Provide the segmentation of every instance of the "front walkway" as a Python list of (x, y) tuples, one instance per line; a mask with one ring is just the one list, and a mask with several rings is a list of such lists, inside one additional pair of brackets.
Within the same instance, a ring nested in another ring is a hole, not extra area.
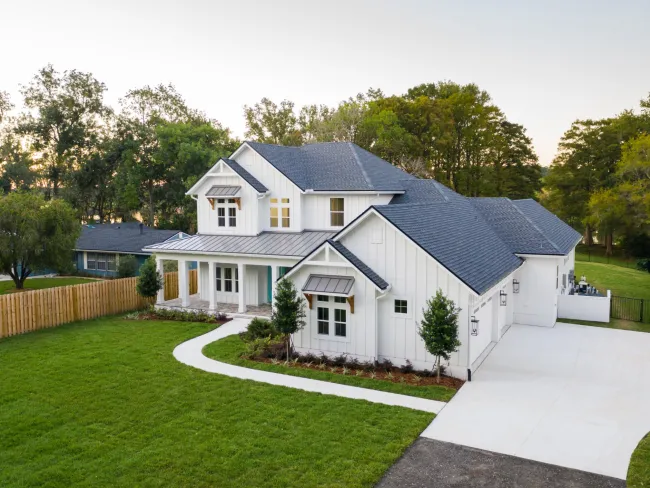
[(297, 389), (348, 398), (357, 399), (394, 406), (399, 406), (437, 414), (446, 404), (442, 402), (403, 395), (304, 378), (235, 366), (208, 358), (201, 353), (205, 346), (220, 339), (243, 331), (248, 327), (249, 319), (236, 318), (231, 321), (208, 333), (190, 340), (177, 346), (173, 352), (174, 357), (182, 363), (208, 372), (220, 374), (241, 379), (250, 380)]
[(559, 323), (553, 328), (514, 325), (504, 336), (469, 382), (465, 384), (422, 435), (429, 438), (614, 477), (625, 480), (631, 454), (650, 427), (650, 334), (644, 333)]

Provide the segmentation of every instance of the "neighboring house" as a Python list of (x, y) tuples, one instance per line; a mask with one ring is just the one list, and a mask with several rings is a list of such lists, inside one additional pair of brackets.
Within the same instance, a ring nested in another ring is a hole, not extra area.
[[(199, 234), (187, 239), (148, 246), (146, 250), (155, 253), (160, 267), (165, 259), (179, 260), (180, 306), (216, 310), (225, 303), (236, 304), (239, 312), (272, 302), (274, 284), (284, 273), (303, 293), (308, 304), (306, 327), (292, 338), (298, 351), (353, 356), (363, 360), (389, 360), (402, 365), (409, 359), (416, 368), (431, 368), (434, 362), (417, 333), (425, 302), (440, 289), (460, 307), (460, 350), (451, 357), (448, 367), (453, 376), (467, 378), (512, 323), (551, 327), (557, 318), (557, 298), (573, 275), (575, 247), (581, 235), (532, 200), (512, 201), (506, 198), (466, 198), (435, 181), (416, 178), (351, 143), (323, 143), (291, 148), (245, 141), (228, 159), (221, 159), (187, 193), (197, 200)], [(199, 294), (189, 297), (188, 262), (199, 261)], [(157, 302), (162, 303), (165, 291), (161, 291)]]
[(75, 248), (75, 264), (78, 271), (88, 274), (109, 277), (116, 276), (120, 257), (129, 254), (137, 257), (138, 269), (152, 253), (143, 250), (144, 246), (191, 237), (178, 230), (166, 230), (154, 229), (138, 222), (128, 222), (126, 223), (104, 224), (89, 224), (82, 226), (82, 231)]

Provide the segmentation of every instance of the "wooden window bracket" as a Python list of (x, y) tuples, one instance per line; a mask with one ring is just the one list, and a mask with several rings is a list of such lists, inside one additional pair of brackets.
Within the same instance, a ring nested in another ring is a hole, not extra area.
[(350, 307), (350, 313), (353, 314), (354, 314), (354, 295), (347, 297), (347, 301)]
[(310, 311), (312, 308), (313, 295), (311, 294), (304, 294), (309, 306)]

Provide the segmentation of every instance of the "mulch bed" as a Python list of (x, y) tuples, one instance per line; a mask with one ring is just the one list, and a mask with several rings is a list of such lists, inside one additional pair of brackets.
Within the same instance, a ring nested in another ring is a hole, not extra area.
[[(393, 368), (390, 372), (380, 365), (373, 371), (366, 371), (362, 368), (356, 368), (352, 366), (346, 366), (347, 371), (346, 376), (369, 378), (381, 381), (387, 381), (395, 383), (409, 384), (415, 386), (443, 386), (459, 390), (463, 385), (465, 381), (445, 375), (441, 375), (439, 384), (435, 376), (423, 376), (418, 374), (418, 372), (404, 373), (397, 368)], [(344, 368), (327, 365), (323, 368), (316, 362), (311, 365), (307, 363), (290, 361), (287, 365), (284, 361), (277, 361), (267, 358), (245, 358), (248, 360), (272, 364), (281, 365), (294, 368), (301, 368), (327, 372), (343, 375)], [(374, 372), (374, 379), (372, 376)]]

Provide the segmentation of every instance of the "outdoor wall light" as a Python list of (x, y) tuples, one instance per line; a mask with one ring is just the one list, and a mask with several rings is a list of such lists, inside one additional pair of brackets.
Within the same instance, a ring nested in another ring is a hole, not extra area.
[(503, 290), (501, 290), (500, 293), (500, 305), (502, 306), (506, 306), (507, 304), (507, 293)]
[(520, 284), (518, 280), (517, 279), (513, 279), (513, 293), (519, 293), (519, 286)]
[(478, 335), (479, 320), (474, 316), (471, 316), (471, 335), (476, 336)]

